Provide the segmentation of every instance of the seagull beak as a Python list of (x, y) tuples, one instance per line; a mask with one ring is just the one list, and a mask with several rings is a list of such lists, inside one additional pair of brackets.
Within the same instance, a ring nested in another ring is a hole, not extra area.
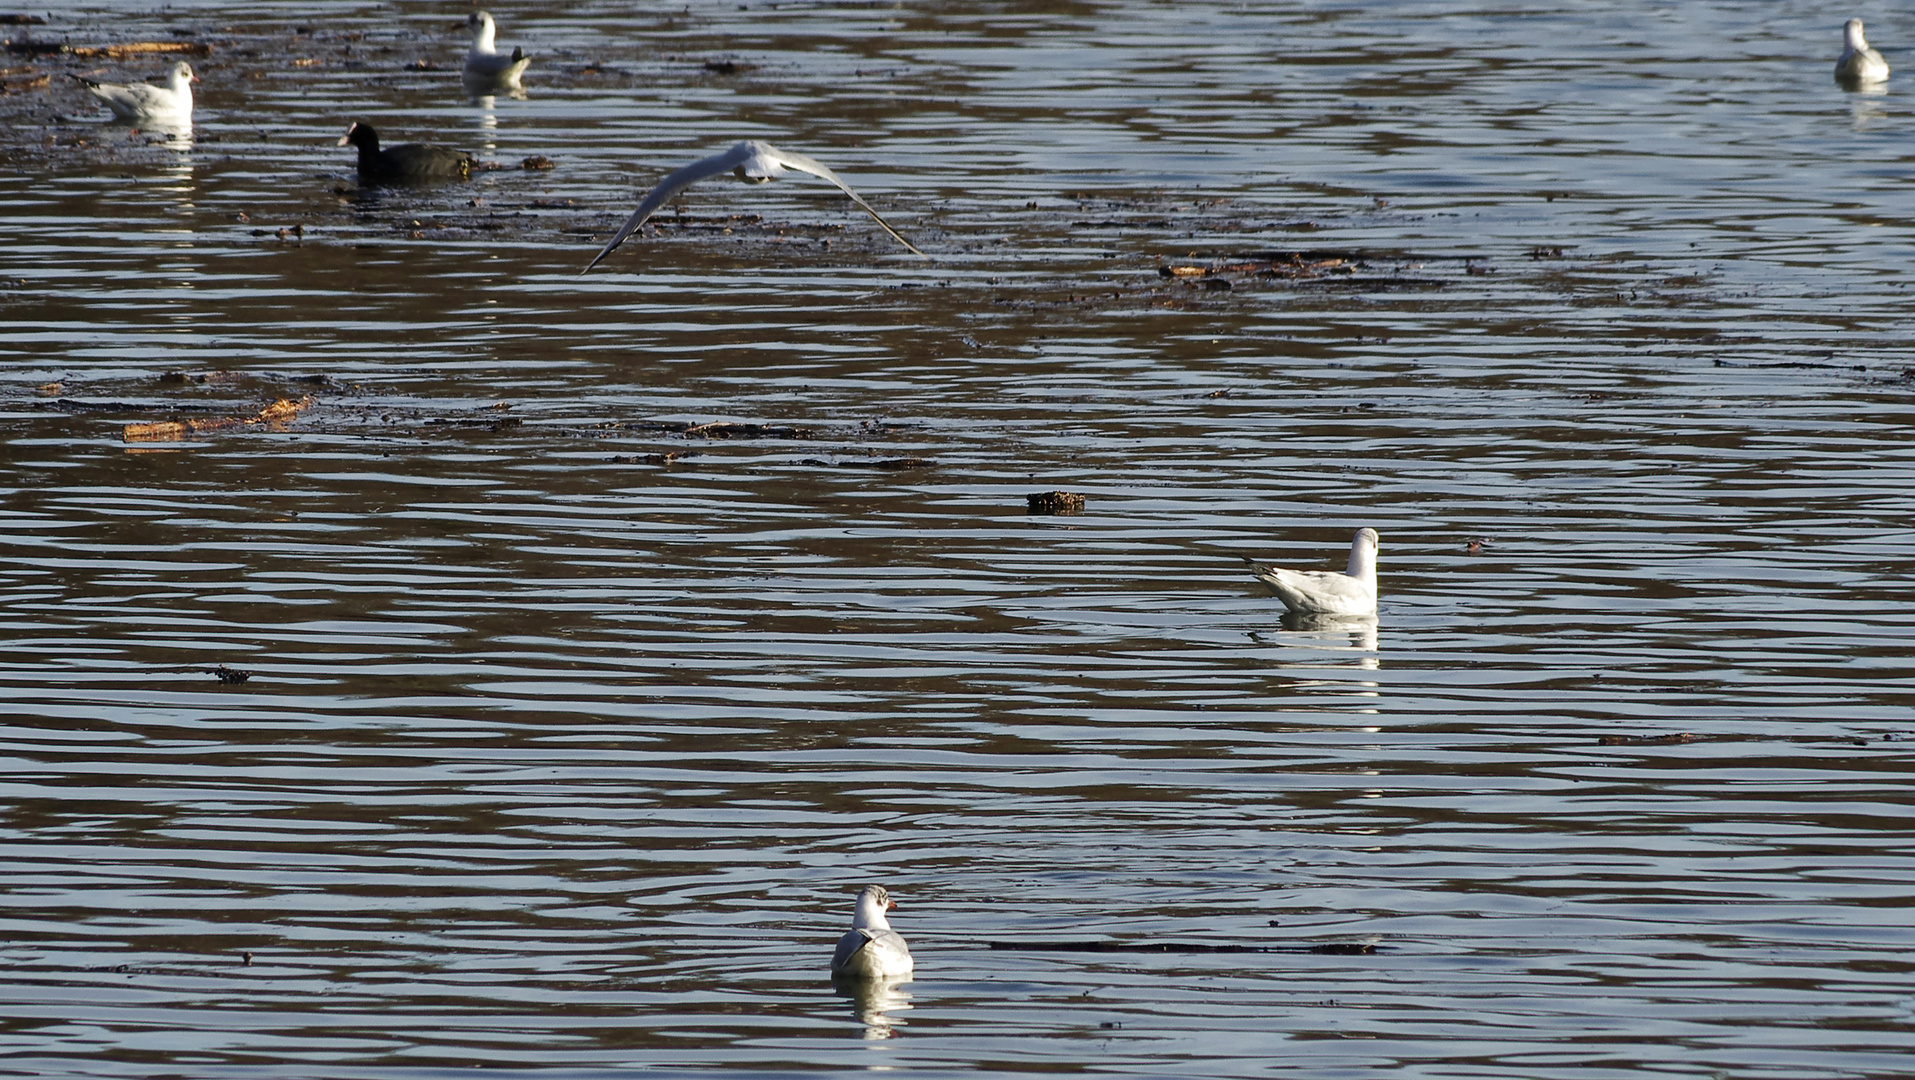
[(897, 903), (893, 900), (888, 899), (886, 905), (886, 910), (893, 910), (897, 908)]

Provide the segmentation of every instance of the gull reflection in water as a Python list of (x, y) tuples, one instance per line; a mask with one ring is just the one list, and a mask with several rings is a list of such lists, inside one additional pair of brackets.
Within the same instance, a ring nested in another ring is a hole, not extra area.
[(482, 111), (478, 122), (481, 129), (488, 132), (496, 132), (498, 125), (496, 110), (496, 96), (488, 94), (470, 99), (470, 104)]
[(1887, 83), (1874, 83), (1861, 85), (1850, 92), (1851, 128), (1856, 132), (1875, 126), (1887, 119), (1888, 114), (1881, 99), (1888, 93)]
[(1375, 615), (1356, 616), (1286, 613), (1280, 618), (1280, 625), (1286, 630), (1308, 635), (1327, 649), (1361, 651), (1370, 654), (1361, 658), (1357, 666), (1374, 669), (1380, 666), (1376, 652), (1378, 648), (1379, 620)]
[[(165, 149), (172, 152), (169, 160), (160, 166), (157, 173), (155, 189), (163, 193), (173, 201), (175, 212), (183, 215), (191, 213), (195, 208), (196, 187), (194, 178), (195, 160), (192, 152), (194, 145), (191, 126), (187, 125), (177, 129), (157, 128), (147, 125), (140, 130), (168, 136)], [(192, 232), (190, 226), (182, 231)]]
[(505, 87), (480, 79), (466, 78), (463, 83), (463, 89), (469, 101), (476, 104), (481, 104), (489, 108), (494, 104), (497, 96), (501, 93), (514, 100), (527, 100), (528, 96), (524, 87)]
[(855, 979), (834, 979), (834, 985), (840, 994), (850, 999), (854, 1016), (864, 1025), (863, 1036), (867, 1041), (893, 1038), (897, 1033), (894, 1029), (905, 1025), (902, 1020), (895, 1019), (889, 1014), (910, 1010), (911, 995), (901, 988), (911, 980)]
[(1371, 679), (1338, 677), (1340, 671), (1375, 671), (1381, 668), (1379, 649), (1379, 621), (1375, 615), (1356, 616), (1286, 613), (1279, 621), (1284, 632), (1278, 640), (1281, 644), (1309, 649), (1309, 658), (1285, 662), (1282, 667), (1307, 670), (1321, 677), (1297, 680), (1297, 687), (1350, 691), (1361, 697), (1380, 697), (1380, 683)]

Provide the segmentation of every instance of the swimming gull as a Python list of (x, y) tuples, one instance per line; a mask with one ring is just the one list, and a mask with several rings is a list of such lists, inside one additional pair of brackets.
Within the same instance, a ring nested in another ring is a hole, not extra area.
[(896, 906), (883, 886), (869, 884), (860, 893), (851, 929), (845, 933), (838, 943), (831, 965), (832, 974), (839, 977), (896, 980), (911, 976), (914, 965), (905, 940), (889, 926), (885, 913)]
[(682, 189), (700, 180), (730, 171), (747, 184), (766, 182), (793, 170), (815, 175), (835, 185), (868, 214), (894, 239), (920, 258), (929, 258), (894, 229), (847, 184), (826, 166), (804, 154), (780, 150), (762, 141), (750, 140), (737, 144), (724, 153), (705, 158), (668, 174), (646, 195), (631, 216), (581, 273), (588, 272), (638, 229), (655, 211)]
[(1845, 85), (1857, 85), (1883, 82), (1889, 78), (1889, 66), (1879, 51), (1869, 46), (1863, 34), (1863, 20), (1851, 17), (1844, 25), (1844, 47), (1835, 69), (1836, 80)]
[(521, 47), (515, 47), (509, 56), (499, 53), (494, 45), (496, 29), (492, 16), (486, 11), (475, 11), (467, 19), (474, 39), (464, 62), (463, 78), (468, 90), (494, 88), (521, 89), (520, 77), (530, 62)]
[(175, 62), (165, 87), (146, 83), (110, 84), (75, 76), (91, 94), (107, 105), (118, 119), (138, 123), (153, 123), (177, 125), (190, 123), (193, 107), (191, 83), (199, 81), (187, 62)]
[(1265, 565), (1246, 559), (1256, 577), (1275, 592), (1292, 612), (1329, 615), (1375, 615), (1377, 608), (1376, 562), (1379, 539), (1375, 529), (1363, 528), (1354, 534), (1347, 571), (1300, 571)]

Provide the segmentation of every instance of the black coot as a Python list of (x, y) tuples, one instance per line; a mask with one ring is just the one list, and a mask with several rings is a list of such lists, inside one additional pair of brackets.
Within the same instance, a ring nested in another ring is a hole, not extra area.
[(370, 124), (355, 122), (339, 141), (339, 145), (353, 145), (358, 151), (357, 170), (362, 183), (397, 183), (463, 180), (469, 178), (474, 164), (471, 154), (422, 144), (403, 144), (381, 149), (376, 130)]

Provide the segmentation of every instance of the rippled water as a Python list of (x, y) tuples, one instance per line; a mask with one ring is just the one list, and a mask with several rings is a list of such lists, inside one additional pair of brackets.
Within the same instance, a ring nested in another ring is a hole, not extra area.
[[(142, 78), (162, 62), (9, 58), (52, 82), (0, 96), (0, 619), (0, 841), (4, 847), (0, 1070), (13, 1075), (426, 1077), (472, 1066), (552, 1074), (1108, 1072), (1216, 1076), (1882, 1076), (1915, 1073), (1911, 683), (1915, 381), (1907, 278), (1915, 232), (1907, 93), (1845, 94), (1830, 78), (1843, 13), (1799, 3), (1513, 6), (1146, 3), (625, 5), (583, 0), (498, 13), (502, 43), (534, 54), (525, 99), (461, 97), (462, 7), (421, 3), (96, 5), (31, 30), (40, 39), (210, 42), (191, 142), (104, 124), (64, 72)], [(820, 156), (937, 261), (914, 261), (821, 182), (702, 183), (588, 277), (577, 272), (661, 172), (750, 136)], [(1286, 622), (1239, 558), (1338, 566), (1355, 527), (1381, 531), (1384, 602), (1376, 626)], [(873, 998), (841, 995), (823, 972), (858, 885), (889, 884), (919, 977)], [(466, 186), (362, 193), (337, 137), (353, 119), (498, 163)], [(1086, 941), (1249, 946), (1272, 951), (1082, 953), (999, 946)], [(1857, 10), (1899, 73), (1915, 19)], [(1060, 488), (1087, 496), (1080, 515), (1031, 515), (1026, 495)], [(127, 425), (195, 421), (196, 435), (127, 440)], [(310, 399), (290, 423), (244, 423), (279, 398)]]

